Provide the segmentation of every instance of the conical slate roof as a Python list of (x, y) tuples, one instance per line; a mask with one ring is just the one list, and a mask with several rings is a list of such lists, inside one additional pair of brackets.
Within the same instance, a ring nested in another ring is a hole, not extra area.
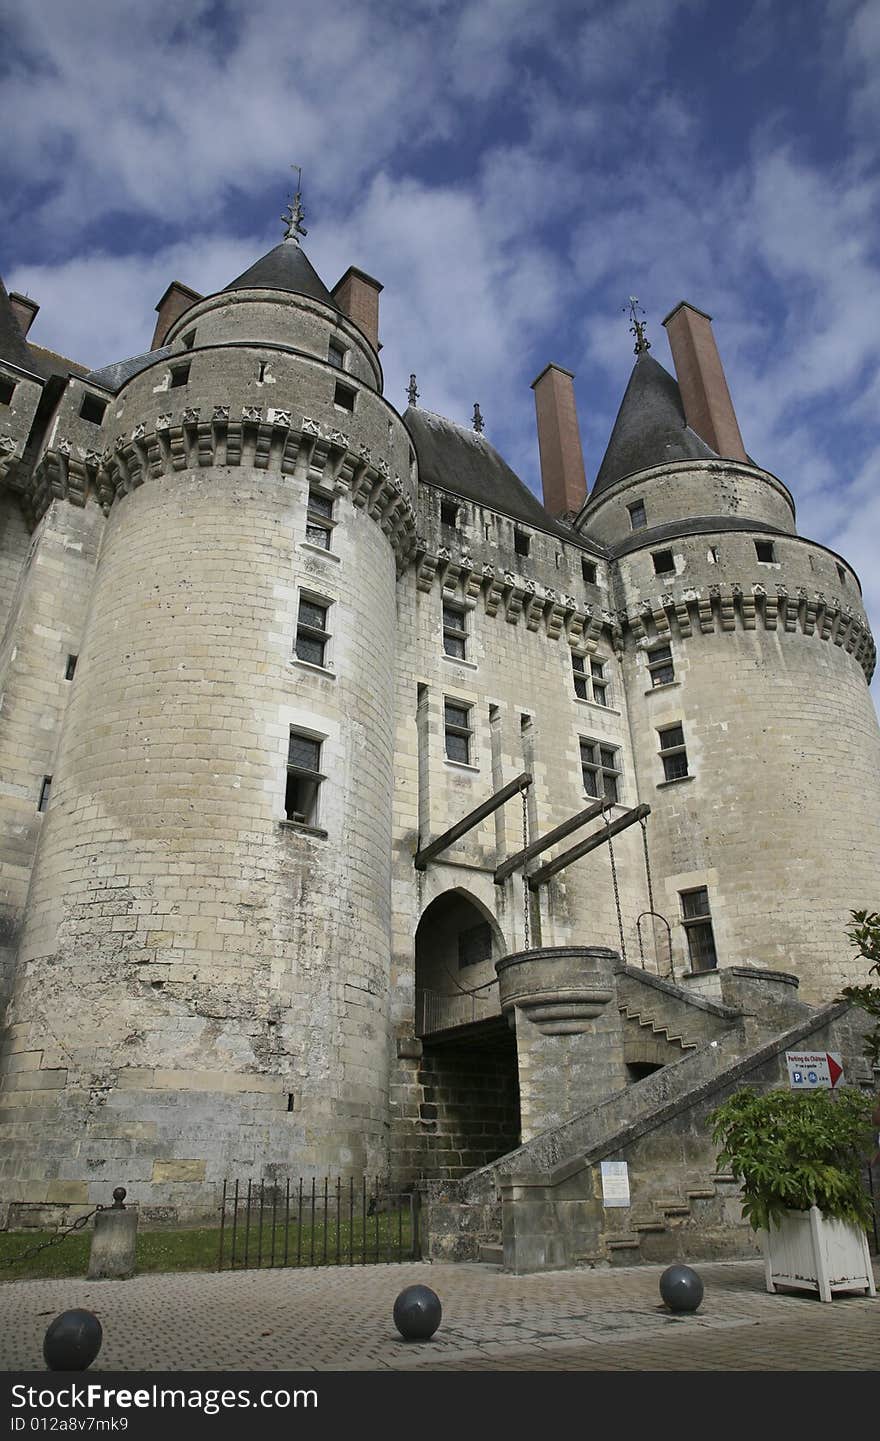
[(33, 374), (42, 372), (18, 324), (4, 284), (0, 279), (0, 358), (21, 369)]
[(716, 453), (687, 425), (677, 381), (646, 352), (642, 352), (636, 361), (613, 428), (612, 433), (591, 494), (595, 494), (627, 475), (671, 461), (716, 458)]
[(242, 289), (266, 289), (286, 291), (305, 295), (323, 302), (334, 309), (340, 309), (295, 239), (290, 238), (283, 241), (260, 259), (226, 287), (226, 291)]

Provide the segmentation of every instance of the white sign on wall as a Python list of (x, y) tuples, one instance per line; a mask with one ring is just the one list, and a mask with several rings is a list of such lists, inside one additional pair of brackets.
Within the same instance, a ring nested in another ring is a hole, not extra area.
[(833, 1089), (844, 1079), (842, 1059), (839, 1054), (824, 1052), (801, 1053), (797, 1052), (786, 1052), (786, 1061), (788, 1070), (790, 1089)]
[(600, 1163), (603, 1195), (603, 1206), (608, 1207), (628, 1207), (630, 1203), (630, 1193), (628, 1175), (628, 1167), (626, 1161), (604, 1161)]

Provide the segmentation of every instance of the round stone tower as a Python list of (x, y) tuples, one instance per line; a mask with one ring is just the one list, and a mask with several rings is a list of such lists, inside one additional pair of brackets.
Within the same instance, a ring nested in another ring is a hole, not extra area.
[[(851, 909), (876, 909), (880, 854), (880, 731), (868, 687), (876, 659), (857, 577), (844, 558), (796, 534), (794, 501), (784, 484), (753, 463), (744, 451), (707, 317), (684, 303), (666, 319), (679, 383), (652, 358), (640, 334), (636, 362), (596, 484), (577, 526), (608, 547), (616, 563), (618, 602), (625, 628), (624, 666), (639, 797), (651, 805), (651, 857), (656, 876), (655, 907), (671, 922), (674, 978), (718, 995), (724, 967), (745, 965), (794, 973), (806, 1001), (830, 1001), (852, 977), (851, 949), (845, 935)], [(658, 961), (667, 975), (666, 941), (658, 925)]]
[(46, 1200), (46, 1178), (63, 1180), (68, 1202), (101, 1202), (120, 1181), (155, 1213), (200, 1214), (215, 1208), (222, 1179), (380, 1173), (386, 1162), (395, 569), (413, 547), (415, 463), (402, 421), (384, 400), (375, 327), (364, 321), (378, 287), (353, 271), (330, 294), (291, 235), (224, 291), (195, 302), (172, 325), (160, 349), (102, 375), (115, 393), (105, 416), (98, 493), (108, 515), (86, 632), (67, 713), (35, 867), (10, 1019), (59, 1078), (27, 1133), (14, 1141), (22, 1199)]

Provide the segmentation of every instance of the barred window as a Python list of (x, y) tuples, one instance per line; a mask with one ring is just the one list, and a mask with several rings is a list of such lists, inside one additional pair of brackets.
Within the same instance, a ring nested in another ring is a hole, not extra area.
[(619, 778), (621, 774), (618, 750), (593, 739), (581, 738), (580, 743), (582, 776), (585, 793), (589, 796), (597, 798), (603, 797), (613, 803), (617, 803), (619, 798)]
[(291, 729), (289, 736), (285, 809), (287, 820), (298, 823), (313, 825), (317, 824), (319, 793), (325, 777), (320, 771), (322, 741)]
[(681, 724), (658, 731), (660, 743), (660, 754), (663, 764), (665, 781), (670, 781), (686, 777), (689, 773), (683, 727)]
[(697, 973), (717, 968), (717, 958), (707, 888), (703, 887), (680, 893), (682, 924), (685, 930), (688, 948), (691, 970)]
[(646, 509), (644, 500), (639, 500), (627, 506), (630, 517), (631, 529), (635, 530), (646, 527), (647, 522)]
[(327, 618), (331, 603), (304, 596), (300, 597), (295, 648), (297, 659), (322, 667), (326, 665), (326, 652), (330, 636), (327, 626)]
[(651, 648), (647, 653), (647, 661), (652, 687), (671, 683), (674, 679), (674, 666), (670, 644), (664, 644)]
[(466, 611), (464, 606), (448, 602), (443, 602), (442, 612), (443, 626), (443, 648), (445, 654), (460, 659), (466, 659), (467, 628), (466, 623)]
[(591, 700), (595, 704), (607, 707), (611, 705), (610, 692), (610, 684), (606, 677), (606, 662), (593, 657), (587, 658), (574, 652), (572, 652), (572, 664), (575, 693), (580, 699)]
[(334, 522), (333, 514), (334, 504), (333, 498), (316, 490), (311, 490), (309, 494), (306, 523), (306, 539), (322, 549), (330, 550), (332, 533)]
[(445, 753), (448, 759), (470, 765), (471, 755), (471, 740), (473, 729), (471, 723), (471, 707), (460, 702), (445, 700), (444, 706)]
[(490, 925), (485, 922), (461, 931), (458, 938), (458, 952), (459, 970), (492, 958), (492, 934)]

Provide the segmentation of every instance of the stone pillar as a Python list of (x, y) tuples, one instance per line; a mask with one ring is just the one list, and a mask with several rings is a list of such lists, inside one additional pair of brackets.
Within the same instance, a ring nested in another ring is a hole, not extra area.
[(136, 1242), (138, 1219), (137, 1209), (132, 1207), (126, 1208), (124, 1204), (126, 1192), (122, 1187), (114, 1191), (114, 1205), (110, 1208), (100, 1210), (95, 1217), (95, 1226), (93, 1230), (87, 1279), (128, 1279), (135, 1271)]
[(614, 966), (620, 962), (615, 951), (601, 947), (554, 947), (513, 953), (496, 961), (501, 1009), (516, 1032), (518, 1055), (522, 1143), (574, 1117), (626, 1086), (622, 1025), (616, 1004), (607, 1004), (615, 998)]

